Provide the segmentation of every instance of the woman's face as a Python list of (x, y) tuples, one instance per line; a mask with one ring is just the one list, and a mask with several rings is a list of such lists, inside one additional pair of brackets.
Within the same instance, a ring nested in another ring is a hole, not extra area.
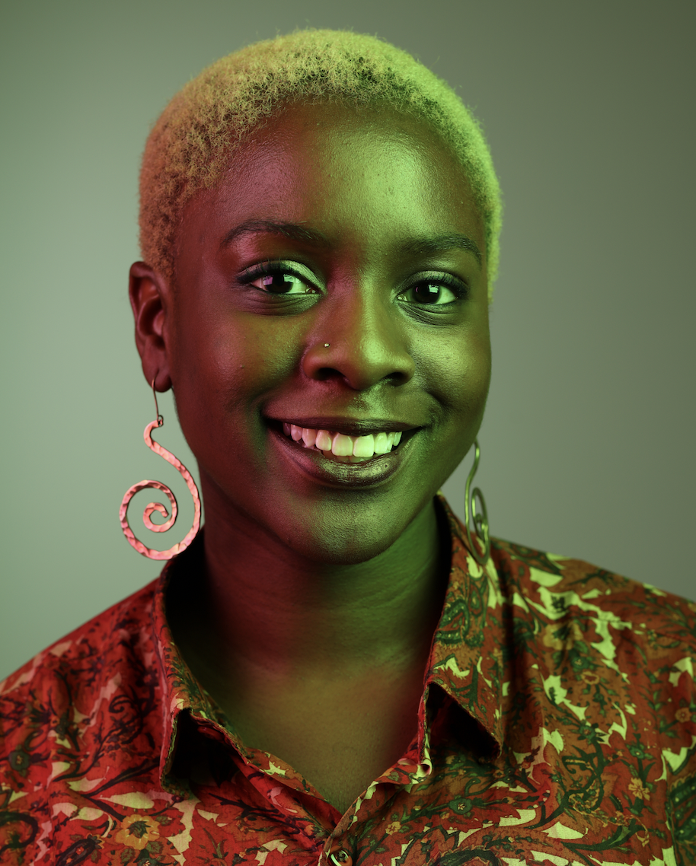
[[(277, 556), (334, 564), (363, 562), (389, 549), (423, 510), (470, 449), (482, 421), (491, 375), (484, 230), (464, 174), (446, 146), (424, 124), (390, 111), (361, 111), (337, 105), (294, 106), (252, 137), (215, 188), (190, 200), (177, 237), (176, 292), (165, 296), (166, 369), (172, 381), (180, 423), (199, 465), (208, 525), (223, 523), (223, 531), (258, 539)], [(397, 473), (380, 483), (365, 487), (331, 483), (309, 475), (265, 419), (296, 420), (318, 416), (398, 420), (419, 428)], [(323, 236), (324, 240), (294, 239), (272, 232), (245, 232), (230, 240), (232, 231), (248, 220), (271, 220), (297, 224)], [(456, 232), (472, 240), (484, 259), (460, 245), (437, 252), (403, 248), (405, 243)], [(282, 263), (283, 273), (240, 281), (243, 274), (262, 262)], [(450, 276), (455, 289), (441, 283)]]

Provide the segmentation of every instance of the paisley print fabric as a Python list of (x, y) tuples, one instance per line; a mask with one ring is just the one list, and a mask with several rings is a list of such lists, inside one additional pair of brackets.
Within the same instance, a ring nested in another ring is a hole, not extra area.
[(439, 491), (436, 499), (450, 523), (452, 554), (448, 592), (433, 643), (413, 739), (407, 752), (341, 814), (281, 757), (246, 747), (190, 672), (172, 640), (165, 616), (165, 596), (173, 559), (156, 580), (43, 651), (0, 684), (0, 864), (215, 864), (389, 866), (482, 864), (570, 866), (693, 866), (696, 862), (696, 604), (581, 561), (531, 549), (493, 537), (489, 565), (483, 570), (466, 549), (466, 532)]

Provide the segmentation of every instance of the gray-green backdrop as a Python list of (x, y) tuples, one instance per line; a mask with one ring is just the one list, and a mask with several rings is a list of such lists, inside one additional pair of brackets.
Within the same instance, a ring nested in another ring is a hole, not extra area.
[[(162, 566), (135, 554), (121, 534), (117, 513), (124, 490), (144, 477), (172, 483), (189, 520), (188, 493), (173, 471), (145, 448), (141, 433), (153, 416), (152, 395), (140, 371), (127, 292), (128, 267), (137, 257), (137, 177), (140, 154), (150, 126), (173, 93), (211, 61), (250, 42), (304, 26), (346, 28), (377, 34), (412, 53), (455, 87), (485, 125), (506, 201), (500, 276), (492, 315), (493, 379), (481, 435), (481, 464), (477, 478), (487, 501), (492, 534), (532, 547), (578, 558), (695, 599), (694, 540), (695, 267), (694, 262), (694, 33), (696, 6), (693, 2), (490, 0), (321, 0), (57, 2), (4, 2), (0, 11), (2, 223), (0, 234), (1, 320), (0, 676), (5, 676), (42, 648), (154, 578)], [(195, 471), (195, 461), (182, 438), (170, 394), (160, 400), (165, 422), (158, 439)], [(474, 456), (470, 454), (443, 488), (455, 511), (463, 516), (465, 479)], [(142, 523), (133, 503), (131, 523)]]

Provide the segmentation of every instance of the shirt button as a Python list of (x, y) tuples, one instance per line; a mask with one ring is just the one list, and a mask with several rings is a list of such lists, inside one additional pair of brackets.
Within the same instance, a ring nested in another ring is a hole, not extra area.
[(346, 850), (342, 849), (335, 853), (331, 853), (328, 860), (335, 866), (352, 866), (353, 862), (352, 858)]

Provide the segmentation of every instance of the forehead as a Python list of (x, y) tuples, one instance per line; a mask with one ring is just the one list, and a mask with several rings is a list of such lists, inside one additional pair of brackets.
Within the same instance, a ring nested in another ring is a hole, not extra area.
[(227, 234), (234, 224), (250, 219), (270, 218), (312, 225), (340, 246), (349, 244), (353, 253), (360, 248), (366, 256), (377, 255), (391, 243), (404, 238), (460, 231), (474, 238), (482, 251), (484, 247), (483, 224), (477, 211), (467, 177), (451, 147), (425, 122), (390, 109), (357, 108), (340, 104), (294, 105), (255, 131), (234, 154), (220, 182), (190, 205), (190, 214), (205, 221), (208, 231)]

